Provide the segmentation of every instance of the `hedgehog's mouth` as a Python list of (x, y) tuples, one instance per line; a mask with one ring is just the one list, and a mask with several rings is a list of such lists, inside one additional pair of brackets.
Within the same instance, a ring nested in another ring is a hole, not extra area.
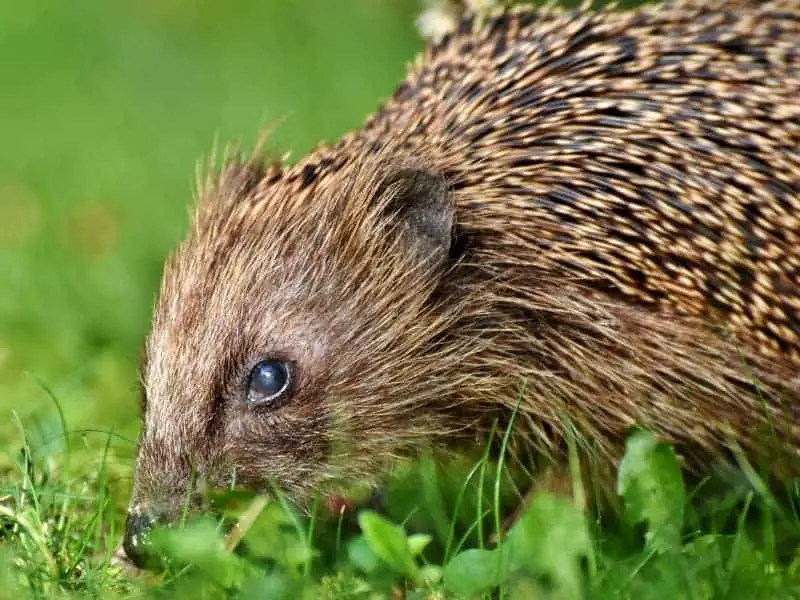
[[(220, 533), (224, 536), (226, 550), (239, 555), (246, 553), (246, 544), (241, 543), (250, 528), (267, 505), (277, 499), (271, 494), (259, 494), (251, 497), (247, 503), (243, 505), (241, 497), (217, 497), (210, 494), (205, 496), (202, 508), (195, 512), (193, 516), (206, 515), (217, 521)], [(360, 510), (369, 509), (385, 515), (385, 496), (383, 488), (376, 488), (369, 495), (356, 500), (344, 494), (330, 494), (323, 496), (319, 505), (324, 517), (338, 519), (350, 526), (357, 527), (357, 515)], [(162, 557), (155, 556), (152, 547), (149, 551), (151, 554), (146, 566), (142, 561), (138, 562), (129, 556), (121, 543), (115, 554), (112, 562), (128, 569), (138, 572), (142, 570), (159, 571), (163, 568)], [(177, 527), (177, 523), (164, 523), (161, 527)], [(241, 510), (235, 510), (231, 516), (231, 508), (238, 504)]]

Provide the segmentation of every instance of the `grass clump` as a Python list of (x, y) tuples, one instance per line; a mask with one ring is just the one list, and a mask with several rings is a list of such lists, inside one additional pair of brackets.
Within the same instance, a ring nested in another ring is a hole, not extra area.
[[(67, 476), (73, 453), (50, 443), (45, 453), (27, 443), (15, 454), (13, 484), (0, 503), (3, 560), (2, 587), (11, 597), (330, 598), (554, 598), (569, 600), (587, 598), (800, 598), (800, 520), (789, 508), (752, 490), (723, 510), (715, 499), (713, 515), (705, 514), (687, 490), (672, 447), (659, 443), (646, 430), (632, 433), (616, 482), (623, 510), (615, 516), (580, 510), (570, 499), (539, 493), (495, 545), (488, 540), (495, 523), (495, 513), (505, 509), (512, 494), (507, 473), (482, 456), (476, 465), (464, 460), (443, 470), (428, 458), (397, 472), (385, 491), (385, 509), (333, 515), (314, 510), (310, 516), (300, 515), (284, 498), (229, 494), (225, 516), (241, 520), (234, 535), (208, 514), (175, 528), (157, 531), (153, 538), (165, 562), (161, 573), (136, 573), (114, 563), (112, 556), (119, 543), (122, 498), (109, 485), (107, 460), (81, 479)], [(783, 535), (763, 536), (765, 519)], [(469, 478), (480, 470), (483, 466), (484, 484)]]

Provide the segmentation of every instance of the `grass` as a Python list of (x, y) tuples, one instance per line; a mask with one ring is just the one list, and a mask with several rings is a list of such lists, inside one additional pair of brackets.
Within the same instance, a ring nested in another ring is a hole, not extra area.
[[(496, 585), (517, 596), (546, 588), (550, 598), (800, 598), (800, 519), (790, 506), (769, 503), (767, 492), (732, 491), (724, 497), (684, 487), (669, 451), (642, 435), (634, 437), (619, 484), (626, 511), (614, 519), (586, 516), (552, 497), (538, 499), (498, 550), (487, 544), (508, 492), (500, 471), (484, 460), (444, 471), (428, 460), (400, 473), (387, 491), (387, 516), (364, 512), (353, 518), (301, 518), (278, 500), (261, 507), (233, 553), (227, 549), (216, 522), (200, 521), (161, 540), (172, 562), (162, 575), (132, 575), (110, 563), (121, 534), (138, 426), (136, 367), (164, 255), (184, 232), (195, 166), (217, 140), (252, 144), (263, 129), (279, 121), (268, 150), (299, 154), (358, 125), (402, 76), (404, 65), (420, 45), (413, 27), (417, 3), (392, 0), (352, 0), (340, 3), (267, 0), (136, 0), (128, 3), (81, 0), (66, 2), (0, 0), (0, 371), (0, 587), (0, 597), (310, 597), (350, 598), (389, 597), (397, 589), (408, 589), (410, 598), (482, 593)], [(260, 499), (232, 498), (231, 515), (260, 504)]]

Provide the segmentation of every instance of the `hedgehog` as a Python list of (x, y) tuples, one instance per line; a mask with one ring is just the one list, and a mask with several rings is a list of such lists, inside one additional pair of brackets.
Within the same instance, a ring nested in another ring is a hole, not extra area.
[(470, 12), (410, 65), (405, 79), (359, 128), (290, 165), (235, 151), (201, 182), (190, 232), (166, 263), (143, 362), (144, 414), (123, 548), (134, 563), (142, 563), (149, 528), (173, 521), (186, 503), (201, 511), (203, 487), (235, 486), (261, 492), (275, 485), (302, 507), (316, 494), (342, 493), (355, 483), (377, 487), (392, 466), (427, 447), (442, 448), (442, 456), (471, 450), (511, 423), (514, 455), (535, 457), (537, 472), (562, 468), (572, 439), (582, 461), (603, 473), (617, 465), (629, 430), (642, 426), (675, 447), (687, 473), (739, 456), (766, 462), (775, 474), (798, 474), (800, 425), (800, 1), (785, 0), (757, 3), (733, 0), (678, 0), (628, 11), (554, 6), (501, 8), (479, 19)]

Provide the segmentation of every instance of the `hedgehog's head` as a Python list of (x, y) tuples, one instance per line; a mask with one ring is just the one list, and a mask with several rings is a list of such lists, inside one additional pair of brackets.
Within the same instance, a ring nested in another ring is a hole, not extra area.
[(302, 505), (317, 491), (333, 491), (355, 480), (373, 482), (389, 460), (435, 429), (443, 431), (435, 405), (446, 397), (441, 388), (454, 383), (441, 375), (453, 370), (457, 353), (440, 351), (459, 304), (448, 299), (447, 280), (453, 264), (454, 206), (445, 178), (437, 172), (413, 162), (379, 158), (337, 169), (306, 163), (286, 172), (248, 163), (230, 163), (204, 193), (190, 235), (166, 267), (147, 347), (143, 375), (145, 406), (125, 551), (136, 561), (139, 555), (137, 535), (153, 521), (172, 521), (187, 501), (198, 502), (196, 480), (215, 486), (235, 485), (259, 491), (274, 484)]

